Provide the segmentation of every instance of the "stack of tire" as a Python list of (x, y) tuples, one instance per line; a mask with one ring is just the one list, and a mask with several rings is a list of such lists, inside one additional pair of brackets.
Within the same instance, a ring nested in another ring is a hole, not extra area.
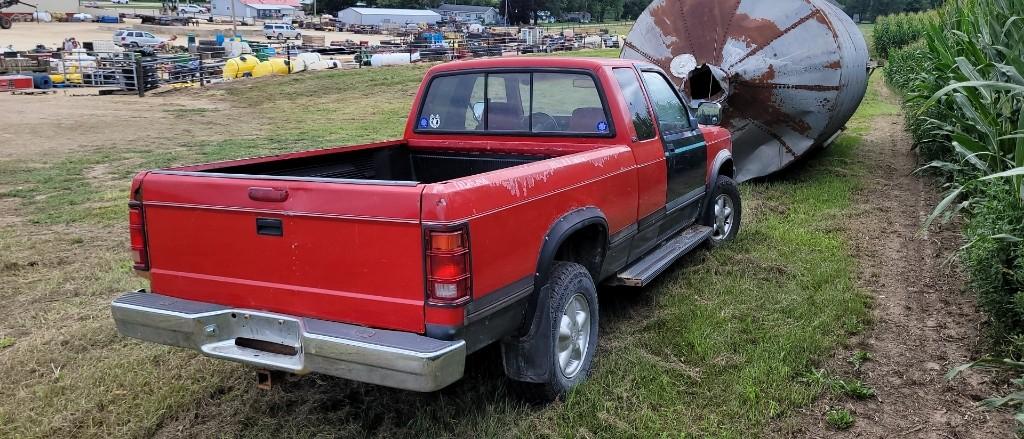
[[(214, 59), (223, 58), (225, 54), (224, 47), (220, 45), (214, 40), (199, 40), (196, 49), (198, 54), (205, 59), (209, 59), (214, 58)], [(205, 56), (202, 54), (209, 54)]]

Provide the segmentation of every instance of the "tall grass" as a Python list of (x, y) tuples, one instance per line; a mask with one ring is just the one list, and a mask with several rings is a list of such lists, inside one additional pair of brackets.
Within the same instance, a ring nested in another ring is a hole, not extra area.
[[(925, 27), (922, 42), (891, 50), (887, 75), (890, 83), (905, 94), (909, 125), (918, 147), (932, 162), (925, 166), (947, 177), (949, 191), (930, 217), (929, 221), (961, 212), (966, 218), (965, 235), (968, 242), (961, 253), (980, 303), (990, 316), (992, 332), (1010, 357), (1020, 359), (1024, 354), (1024, 298), (1024, 131), (1024, 3), (1017, 0), (950, 0)], [(1024, 404), (1024, 391), (995, 401), (1020, 407)], [(1024, 424), (1024, 407), (1017, 417)], [(1014, 382), (1024, 386), (1024, 378)]]

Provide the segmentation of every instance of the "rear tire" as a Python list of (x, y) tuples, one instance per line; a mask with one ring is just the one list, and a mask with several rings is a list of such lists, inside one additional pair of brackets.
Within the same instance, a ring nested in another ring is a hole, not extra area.
[(587, 379), (597, 348), (599, 310), (595, 283), (586, 268), (579, 264), (567, 262), (556, 262), (551, 271), (548, 284), (550, 295), (544, 308), (538, 308), (536, 312), (546, 312), (550, 317), (550, 327), (538, 328), (537, 343), (549, 343), (551, 348), (538, 350), (547, 353), (546, 358), (530, 359), (540, 364), (547, 364), (550, 368), (547, 382), (517, 382), (518, 390), (529, 400), (552, 401), (563, 397), (573, 388)]
[(10, 29), (12, 26), (12, 22), (9, 18), (1, 16), (0, 17), (0, 29)]
[(739, 231), (741, 225), (742, 207), (739, 190), (736, 182), (728, 176), (719, 176), (712, 194), (708, 197), (708, 201), (704, 211), (701, 223), (714, 229), (712, 235), (707, 242), (708, 246), (712, 248), (721, 246), (735, 238)]

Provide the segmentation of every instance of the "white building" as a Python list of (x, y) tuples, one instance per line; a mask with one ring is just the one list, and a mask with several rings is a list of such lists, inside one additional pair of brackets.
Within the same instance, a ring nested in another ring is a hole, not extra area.
[[(212, 0), (211, 5), (211, 13), (216, 16), (229, 17), (233, 15), (239, 19), (278, 20), (295, 16), (296, 12), (301, 9), (299, 0)], [(231, 13), (232, 1), (234, 4), (234, 14)]]
[(485, 6), (459, 5), (441, 4), (435, 11), (445, 17), (447, 21), (457, 21), (467, 23), (492, 24), (505, 22), (495, 7)]
[(435, 24), (442, 20), (442, 16), (435, 12), (427, 10), (377, 8), (350, 7), (338, 12), (338, 21), (346, 25), (371, 25), (378, 26), (390, 24), (402, 25), (409, 24)]

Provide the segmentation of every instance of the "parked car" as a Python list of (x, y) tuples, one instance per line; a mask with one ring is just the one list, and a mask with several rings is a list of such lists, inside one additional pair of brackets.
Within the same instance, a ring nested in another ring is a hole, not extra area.
[(112, 4), (122, 4), (126, 5), (129, 4), (129, 0), (110, 0)]
[(143, 47), (156, 46), (166, 41), (164, 39), (156, 36), (148, 32), (129, 30), (119, 30), (114, 32), (113, 37), (113, 41), (117, 46), (132, 47)]
[(193, 4), (187, 4), (179, 6), (178, 13), (179, 15), (194, 14), (204, 14), (208, 12), (206, 8)]
[(691, 249), (725, 244), (740, 230), (741, 200), (736, 186), (729, 131), (717, 126), (722, 106), (707, 101), (693, 113), (666, 74), (654, 65), (629, 60), (516, 57), (441, 64), (427, 71), (400, 140), (141, 172), (133, 179), (128, 212), (135, 271), (149, 279), (150, 290), (127, 293), (112, 302), (112, 314), (120, 334), (158, 343), (194, 349), (208, 356), (293, 374), (320, 373), (402, 389), (433, 392), (463, 377), (467, 354), (500, 342), (506, 375), (546, 398), (558, 398), (586, 378), (597, 349), (599, 309), (596, 288), (599, 283), (643, 287)]
[(288, 39), (301, 39), (301, 33), (290, 24), (278, 23), (265, 23), (263, 29), (264, 36), (268, 39), (273, 39), (275, 38), (279, 40)]
[(99, 4), (95, 1), (87, 1), (82, 4), (84, 7), (95, 8), (100, 8)]

